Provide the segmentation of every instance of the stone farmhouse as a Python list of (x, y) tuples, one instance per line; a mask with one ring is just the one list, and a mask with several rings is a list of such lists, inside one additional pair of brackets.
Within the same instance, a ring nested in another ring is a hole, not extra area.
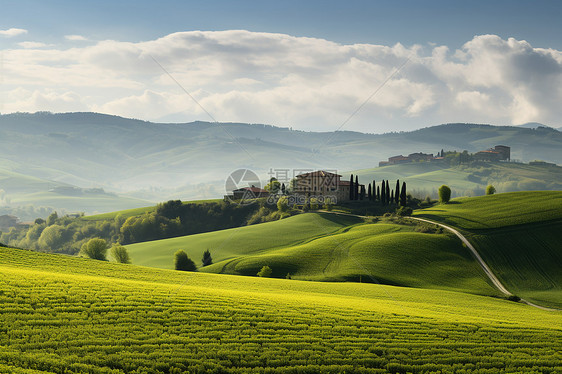
[(320, 170), (317, 171), (301, 174), (296, 177), (297, 179), (296, 187), (293, 192), (297, 195), (309, 197), (335, 197), (338, 202), (343, 201), (348, 201), (350, 193), (350, 182), (341, 180), (342, 175)]

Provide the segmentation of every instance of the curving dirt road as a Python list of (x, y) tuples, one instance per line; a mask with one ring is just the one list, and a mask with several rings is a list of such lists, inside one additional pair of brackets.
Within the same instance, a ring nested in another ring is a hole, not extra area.
[[(450, 226), (437, 222), (422, 218), (414, 217), (402, 217), (437, 225), (455, 234), (466, 246), (471, 252), (485, 273), (496, 288), (502, 293), (507, 296), (513, 295), (500, 281), (484, 261), (477, 251), (464, 235), (454, 228)], [(519, 301), (530, 306), (549, 311), (562, 311), (559, 309), (545, 307), (535, 304), (523, 299)], [(346, 213), (331, 212), (322, 210), (322, 212), (328, 213), (345, 215), (350, 216), (354, 216), (362, 218), (370, 218), (366, 216), (357, 215)]]

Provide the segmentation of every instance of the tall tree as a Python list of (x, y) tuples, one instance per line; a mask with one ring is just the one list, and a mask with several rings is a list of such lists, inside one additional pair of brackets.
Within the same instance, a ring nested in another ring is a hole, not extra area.
[(377, 197), (376, 197), (379, 202), (381, 201), (381, 199), (380, 186), (377, 186), (377, 191), (376, 193)]
[(360, 200), (364, 200), (365, 196), (365, 186), (363, 185), (361, 185), (360, 189), (359, 198)]
[(350, 181), (349, 199), (352, 200), (354, 200), (354, 190), (355, 192), (354, 185), (354, 181), (353, 174), (351, 174)]
[(387, 199), (386, 195), (387, 191), (386, 186), (386, 181), (384, 180), (382, 181), (381, 192), (381, 201), (383, 205), (386, 205)]
[(355, 179), (355, 189), (354, 194), (355, 200), (358, 200), (359, 196), (360, 190), (358, 179), (358, 177), (356, 174)]
[(372, 191), (373, 199), (371, 200), (375, 201), (377, 199), (376, 192), (376, 184), (374, 179), (372, 182)]
[(281, 190), (284, 195), (286, 192), (286, 187), (284, 183), (282, 183)]
[(386, 183), (386, 191), (384, 195), (386, 196), (386, 203), (387, 205), (390, 204), (390, 185), (387, 180)]
[(371, 183), (369, 183), (368, 188), (367, 194), (368, 196), (368, 200), (371, 201), (373, 200), (372, 191), (372, 187)]
[(395, 190), (394, 202), (397, 204), (399, 203), (400, 191), (400, 186), (399, 181), (397, 178)]
[(402, 206), (406, 206), (407, 202), (406, 189), (406, 182), (403, 182), (401, 191), (400, 196), (400, 205)]
[(202, 265), (205, 266), (211, 265), (213, 263), (212, 260), (211, 254), (208, 248), (204, 253), (203, 256), (202, 261)]

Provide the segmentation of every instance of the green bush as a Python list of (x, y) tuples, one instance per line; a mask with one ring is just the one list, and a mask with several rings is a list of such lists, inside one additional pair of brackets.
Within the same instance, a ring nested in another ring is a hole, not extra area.
[(185, 271), (196, 271), (197, 269), (196, 265), (195, 264), (187, 255), (184, 250), (178, 250), (175, 254), (175, 268), (176, 270)]
[(272, 269), (268, 266), (263, 266), (259, 272), (258, 271), (257, 276), (262, 277), (268, 278), (271, 277), (272, 273)]
[(110, 252), (110, 253), (112, 257), (116, 262), (123, 263), (127, 264), (131, 262), (130, 259), (129, 255), (126, 248), (117, 243), (113, 246), (111, 247)]
[(450, 200), (451, 194), (451, 190), (448, 186), (444, 185), (442, 185), (439, 189), (438, 191), (439, 195), (439, 201), (442, 203), (448, 203)]
[(107, 247), (107, 242), (103, 239), (98, 238), (94, 238), (83, 244), (80, 251), (80, 255), (93, 259), (106, 261)]
[(486, 195), (493, 195), (496, 191), (495, 187), (493, 185), (489, 185), (487, 186), (485, 191)]

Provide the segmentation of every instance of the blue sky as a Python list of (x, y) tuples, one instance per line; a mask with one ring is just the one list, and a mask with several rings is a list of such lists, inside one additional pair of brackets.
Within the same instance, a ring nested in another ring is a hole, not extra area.
[[(0, 82), (0, 112), (47, 110), (57, 111), (92, 110), (152, 120), (184, 121), (208, 118), (191, 103), (167, 74), (172, 76), (220, 121), (263, 122), (315, 130), (335, 129), (404, 62), (409, 61), (345, 127), (368, 132), (398, 131), (451, 121), (515, 124), (533, 121), (559, 126), (562, 76), (562, 2), (558, 1), (256, 1), (118, 1), (3, 1), (0, 17), (0, 53), (3, 73)], [(158, 60), (167, 72), (155, 65), (151, 58)], [(248, 30), (249, 34), (239, 34), (232, 30)], [(270, 59), (278, 59), (279, 65), (271, 64)]]
[(456, 48), (478, 34), (494, 34), (504, 38), (512, 37), (526, 40), (536, 47), (547, 47), (562, 49), (562, 1), (508, 1), (504, 0), (486, 1), (345, 1), (192, 1), (47, 1), (9, 0), (3, 2), (0, 19), (4, 28), (15, 27), (27, 29), (30, 35), (51, 42), (66, 34), (87, 34), (96, 39), (116, 38), (131, 41), (152, 39), (178, 31), (239, 29), (323, 38), (342, 43), (367, 43), (391, 45), (398, 42), (407, 45), (431, 42)]

